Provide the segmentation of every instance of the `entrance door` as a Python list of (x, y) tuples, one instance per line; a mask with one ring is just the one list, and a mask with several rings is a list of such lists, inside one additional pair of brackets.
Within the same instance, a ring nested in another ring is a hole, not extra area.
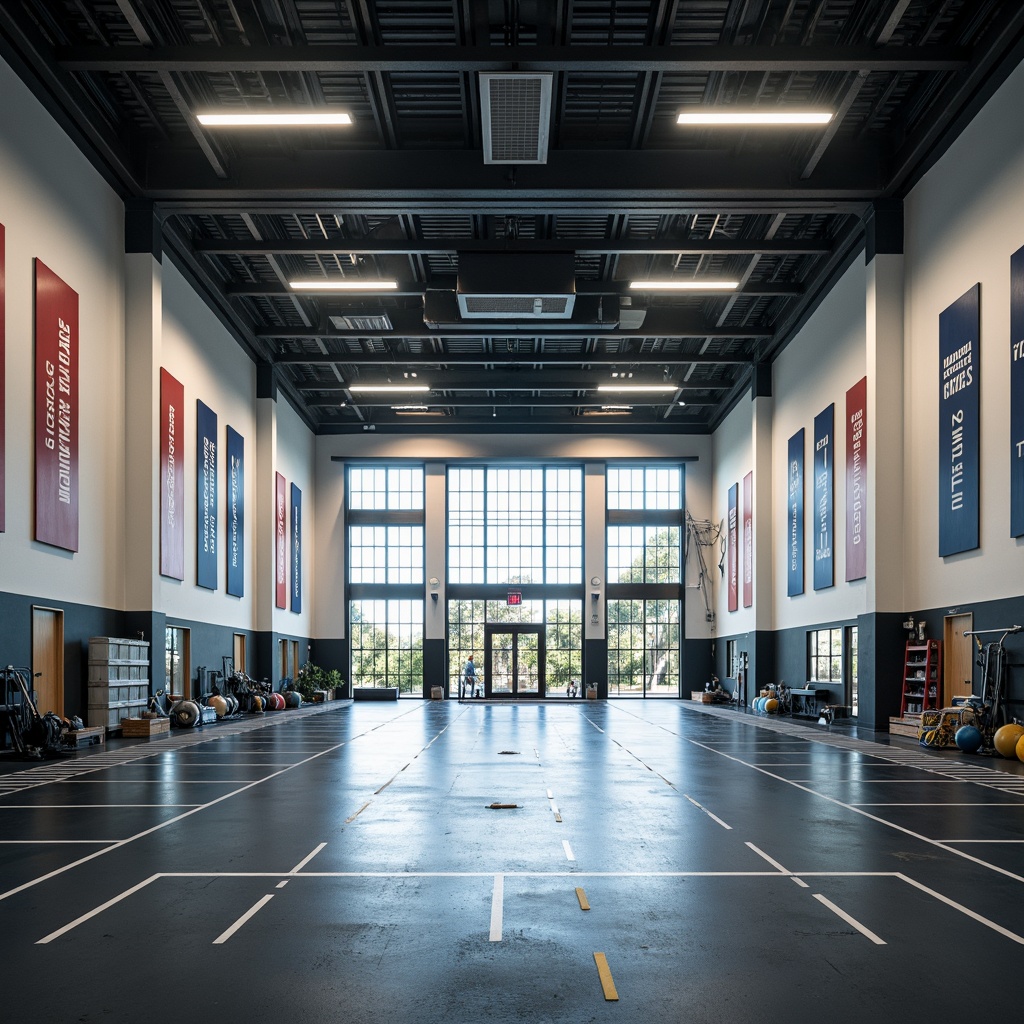
[(972, 683), (974, 670), (974, 646), (973, 637), (964, 637), (963, 632), (973, 630), (973, 613), (946, 616), (944, 620), (943, 685), (943, 707), (951, 706), (953, 697), (970, 695), (972, 691)]
[(32, 623), (32, 671), (34, 678), (30, 682), (35, 690), (37, 707), (41, 715), (53, 710), (60, 715), (64, 715), (64, 643), (63, 610), (33, 607), (31, 611)]
[(485, 627), (485, 664), (484, 697), (519, 697), (542, 698), (545, 694), (545, 660), (544, 627), (537, 625), (503, 625)]

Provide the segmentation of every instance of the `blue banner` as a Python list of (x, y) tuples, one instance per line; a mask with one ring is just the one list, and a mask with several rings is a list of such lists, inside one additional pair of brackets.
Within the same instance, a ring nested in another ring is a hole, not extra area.
[(1024, 536), (1024, 247), (1011, 256), (1010, 367), (1010, 533), (1012, 537)]
[(795, 596), (804, 594), (804, 429), (800, 429), (789, 439), (788, 448), (787, 478), (788, 482), (788, 503), (786, 548), (788, 553), (787, 562), (787, 596)]
[(834, 452), (834, 403), (814, 418), (814, 453), (813, 457), (814, 489), (814, 590), (820, 590), (834, 586), (833, 540)]
[(980, 350), (980, 283), (969, 290), (939, 315), (939, 460), (938, 474), (939, 536), (939, 555), (944, 556), (979, 548), (980, 434)]
[(197, 585), (216, 591), (218, 584), (217, 543), (218, 481), (217, 476), (217, 415), (201, 401), (197, 400), (196, 461), (196, 497), (197, 501), (196, 544)]
[(291, 503), (291, 587), (290, 610), (296, 614), (302, 611), (302, 577), (301, 560), (302, 538), (302, 494), (299, 488), (293, 482), (290, 489)]
[(239, 597), (244, 596), (244, 555), (245, 551), (244, 534), (245, 509), (244, 466), (244, 438), (231, 427), (227, 426), (226, 441), (227, 447), (226, 470), (227, 501), (226, 506), (227, 527), (226, 538), (227, 560), (227, 594)]

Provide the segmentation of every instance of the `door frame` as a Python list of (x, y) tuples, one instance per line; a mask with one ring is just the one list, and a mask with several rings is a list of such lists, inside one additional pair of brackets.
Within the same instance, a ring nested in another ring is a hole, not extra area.
[[(973, 638), (962, 636), (963, 630), (954, 629), (954, 619), (970, 620), (960, 625), (967, 625), (968, 631), (973, 630), (973, 612), (959, 612), (944, 616), (943, 625), (943, 656), (942, 707), (949, 707), (954, 696), (973, 693), (973, 687), (975, 656)], [(955, 678), (957, 666), (962, 666), (965, 652), (969, 670), (966, 691), (963, 685), (964, 680)]]
[(64, 609), (47, 606), (31, 605), (31, 677), (28, 681), (38, 706), (39, 702), (35, 682), (35, 674), (37, 670), (36, 629), (36, 612), (53, 615), (56, 626), (55, 649), (53, 653), (54, 659), (53, 699), (57, 706), (53, 708), (41, 708), (40, 713), (52, 710), (63, 716), (65, 705)]
[[(484, 695), (486, 699), (492, 697), (491, 683), (492, 679), (492, 639), (494, 634), (512, 633), (516, 635), (526, 633), (538, 635), (538, 688), (536, 693), (520, 694), (516, 691), (500, 694), (511, 699), (544, 699), (546, 695), (546, 625), (534, 623), (487, 623), (484, 627)], [(514, 665), (518, 659), (518, 645), (513, 648), (515, 652)]]

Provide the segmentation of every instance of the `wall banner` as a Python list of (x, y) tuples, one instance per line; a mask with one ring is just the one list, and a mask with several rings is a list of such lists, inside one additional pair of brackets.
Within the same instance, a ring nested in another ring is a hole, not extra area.
[(867, 389), (865, 376), (846, 392), (846, 470), (845, 581), (864, 579), (867, 574), (866, 528), (867, 524), (867, 428), (866, 409)]
[(198, 399), (196, 405), (196, 567), (197, 585), (216, 591), (218, 584), (217, 518), (218, 508), (217, 446), (218, 428), (218, 415)]
[(980, 435), (980, 374), (979, 370), (980, 308), (980, 284), (977, 284), (939, 315), (939, 495), (939, 556), (945, 556), (979, 547)]
[(295, 613), (300, 613), (302, 609), (302, 576), (301, 559), (302, 537), (302, 517), (301, 513), (302, 499), (301, 491), (293, 482), (290, 489), (291, 501), (291, 587), (290, 610)]
[(276, 494), (275, 495), (275, 602), (277, 608), (284, 610), (287, 606), (288, 581), (287, 576), (287, 509), (285, 487), (285, 479), (281, 473), (275, 473)]
[(35, 539), (70, 551), (78, 551), (79, 509), (79, 295), (37, 258), (35, 264)]
[(183, 385), (161, 367), (160, 376), (160, 574), (180, 581), (184, 579), (184, 420), (183, 416), (184, 398)]
[(748, 608), (752, 606), (753, 600), (753, 571), (752, 552), (753, 542), (752, 519), (752, 483), (753, 475), (751, 470), (743, 479), (742, 488), (743, 588), (743, 607)]
[(226, 504), (227, 526), (226, 538), (227, 568), (227, 593), (232, 596), (244, 597), (244, 531), (245, 509), (244, 468), (244, 438), (229, 425), (226, 428)]
[(1024, 536), (1024, 247), (1011, 256), (1010, 365), (1010, 533), (1012, 537)]
[(814, 483), (814, 563), (813, 586), (816, 591), (834, 586), (833, 552), (834, 438), (834, 403), (814, 418), (814, 452), (813, 461)]
[(805, 432), (802, 427), (788, 441), (787, 477), (788, 495), (786, 536), (787, 564), (787, 593), (790, 597), (804, 594), (804, 452)]
[(728, 490), (728, 547), (727, 562), (728, 584), (728, 608), (729, 612), (738, 610), (738, 521), (737, 498), (738, 485), (734, 484)]
[(5, 309), (5, 228), (0, 223), (0, 533), (5, 532), (5, 424), (6, 420), (5, 403), (6, 388), (5, 381), (5, 326), (6, 322)]

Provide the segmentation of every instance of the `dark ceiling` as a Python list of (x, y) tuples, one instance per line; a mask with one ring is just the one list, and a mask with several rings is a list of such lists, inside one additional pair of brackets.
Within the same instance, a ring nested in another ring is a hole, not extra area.
[[(1024, 3), (995, 0), (447, 0), (6, 0), (0, 6), (0, 51), (126, 200), (128, 241), (156, 237), (260, 367), (261, 389), (279, 388), (319, 434), (363, 430), (637, 430), (702, 433), (712, 429), (763, 372), (864, 245), (899, 243), (900, 200), (1018, 61), (1024, 32)], [(549, 149), (544, 163), (484, 163), (480, 72), (551, 73)], [(516, 257), (496, 275), (511, 282), (571, 259), (577, 303), (571, 320), (461, 319), (454, 299), (459, 276), (491, 263), (494, 252)], [(692, 129), (674, 123), (681, 107), (829, 108), (837, 114), (829, 126), (811, 129)], [(354, 117), (351, 128), (254, 130), (203, 129), (194, 115), (210, 110), (341, 109)], [(398, 290), (327, 296), (288, 288), (291, 279), (396, 279)], [(726, 276), (741, 282), (737, 292), (629, 293), (630, 279), (704, 280)], [(388, 382), (429, 384), (424, 396), (352, 392), (351, 386)], [(634, 395), (597, 392), (597, 385), (623, 381), (674, 385), (665, 393)]]

